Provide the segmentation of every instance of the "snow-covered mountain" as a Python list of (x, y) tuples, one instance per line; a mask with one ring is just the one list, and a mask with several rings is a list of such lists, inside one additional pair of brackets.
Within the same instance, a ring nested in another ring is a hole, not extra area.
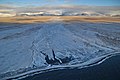
[(59, 69), (67, 67), (74, 68), (72, 67), (77, 67), (79, 68), (89, 66), (100, 63), (105, 58), (111, 56), (109, 55), (120, 53), (120, 27), (120, 23), (98, 23), (78, 22), (65, 22), (59, 21), (57, 22), (48, 22), (44, 23), (28, 24), (7, 24), (1, 23), (0, 26), (0, 79), (7, 79), (12, 77), (21, 76), (34, 72), (38, 70), (40, 72), (47, 70), (52, 70), (53, 68), (57, 68)]
[[(109, 13), (99, 13), (99, 12), (95, 12), (95, 11), (67, 11), (67, 10), (48, 10), (48, 11), (40, 11), (40, 12), (25, 12), (25, 13), (22, 12), (22, 13), (17, 13), (16, 16), (111, 16), (114, 17), (115, 16), (117, 17), (118, 16), (119, 17), (120, 14), (119, 13), (111, 13), (110, 11)], [(116, 15), (118, 15), (116, 16)]]
[(1, 15), (0, 17), (3, 16), (13, 15), (14, 13), (14, 16), (107, 16), (118, 17), (120, 16), (119, 12), (120, 14), (120, 7), (118, 6), (84, 6), (86, 5), (82, 6), (71, 6), (73, 5), (69, 6), (65, 5), (61, 6), (31, 6), (33, 7), (27, 6), (22, 7), (18, 6), (6, 6), (0, 5), (0, 15)]

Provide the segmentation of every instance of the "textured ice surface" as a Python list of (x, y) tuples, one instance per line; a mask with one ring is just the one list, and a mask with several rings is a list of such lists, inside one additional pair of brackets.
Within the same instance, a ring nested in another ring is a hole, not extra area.
[(7, 77), (14, 76), (18, 74), (25, 73), (25, 72), (37, 69), (53, 68), (54, 67), (61, 66), (65, 67), (65, 66), (69, 67), (81, 65), (88, 65), (92, 64), (96, 61), (101, 59), (102, 58), (111, 54), (118, 53), (120, 52), (120, 23), (97, 23), (77, 22), (67, 22), (57, 21), (59, 22), (54, 22), (30, 24), (5, 24), (1, 23), (0, 26), (0, 77), (1, 79)]

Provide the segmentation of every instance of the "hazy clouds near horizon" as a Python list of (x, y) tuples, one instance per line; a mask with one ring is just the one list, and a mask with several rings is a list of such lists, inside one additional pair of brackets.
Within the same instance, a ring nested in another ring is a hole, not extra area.
[(84, 6), (86, 5), (80, 6), (75, 6), (69, 5), (55, 6), (21, 6), (23, 7), (19, 6), (15, 6), (5, 5), (0, 5), (0, 11), (3, 12), (1, 11), (6, 12), (13, 12), (11, 11), (16, 12), (36, 12), (44, 10), (73, 10), (77, 11), (75, 10), (86, 11), (105, 11), (106, 12), (107, 11), (120, 10), (120, 6)]
[(88, 12), (95, 12), (104, 14), (105, 13), (110, 13), (114, 11), (117, 11), (118, 14), (120, 11), (120, 6), (84, 6), (86, 5), (78, 6), (67, 5), (57, 6), (40, 6), (42, 7), (38, 6), (23, 6), (25, 7), (21, 6), (23, 7), (19, 6), (15, 6), (5, 5), (0, 5), (0, 13), (17, 13), (15, 14), (22, 13), (28, 13), (29, 12), (30, 13), (44, 11), (59, 10), (63, 11), (64, 12), (83, 12), (87, 11)]

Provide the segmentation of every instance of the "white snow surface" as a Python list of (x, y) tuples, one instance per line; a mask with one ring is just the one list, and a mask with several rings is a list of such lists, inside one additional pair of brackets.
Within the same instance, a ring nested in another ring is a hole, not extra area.
[[(59, 66), (68, 67), (73, 67), (83, 64), (87, 66), (87, 65), (92, 64), (102, 58), (111, 54), (119, 53), (120, 51), (120, 23), (98, 23), (78, 22), (69, 22), (56, 21), (52, 22), (41, 23), (29, 24), (15, 24), (7, 23), (9, 24), (0, 23), (0, 79), (2, 79), (6, 77), (9, 77), (24, 73), (28, 71), (34, 70), (37, 69), (45, 69), (49, 67), (49, 69), (51, 69)], [(55, 60), (55, 58), (60, 61), (56, 64), (49, 64), (45, 58), (47, 54), (49, 58), (49, 60)], [(53, 52), (51, 51), (54, 51), (55, 57), (54, 59)], [(65, 62), (63, 61), (61, 60), (65, 60)]]

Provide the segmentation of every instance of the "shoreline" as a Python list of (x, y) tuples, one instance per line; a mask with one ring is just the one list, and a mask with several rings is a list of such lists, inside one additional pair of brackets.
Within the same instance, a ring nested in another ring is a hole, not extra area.
[[(88, 67), (80, 69), (74, 68), (76, 69), (70, 69), (56, 70), (43, 73), (38, 74), (31, 76), (29, 76), (25, 78), (21, 79), (22, 80), (40, 80), (38, 79), (47, 80), (97, 80), (95, 79), (100, 80), (104, 80), (102, 79), (107, 80), (111, 80), (116, 79), (114, 80), (119, 80), (119, 76), (120, 70), (119, 72), (120, 68), (120, 62), (117, 60), (120, 60), (120, 55), (115, 55), (107, 59), (102, 63), (98, 65)], [(117, 75), (114, 75), (115, 74)]]
[[(27, 73), (24, 73), (16, 76), (8, 77), (4, 79), (22, 79), (23, 80), (25, 79), (26, 80), (26, 78), (31, 77), (36, 75), (39, 75), (39, 74), (49, 73), (49, 72), (60, 71), (60, 70), (66, 70), (66, 69), (72, 70), (72, 69), (78, 69), (78, 70), (82, 70), (82, 69), (90, 68), (98, 65), (98, 66), (103, 63), (107, 60), (113, 57), (119, 55), (119, 53), (116, 53), (116, 54), (111, 54), (111, 55), (104, 56), (103, 58), (100, 58), (100, 60), (93, 63), (91, 63), (87, 65), (84, 65), (84, 63), (83, 63), (83, 67), (82, 66), (80, 67), (80, 66), (77, 66), (75, 67), (74, 65), (73, 67), (66, 66), (66, 67), (61, 67), (61, 66), (59, 66), (54, 68), (54, 67), (52, 69), (49, 68), (45, 70), (44, 68), (43, 70), (38, 69), (34, 71), (34, 70), (33, 71), (30, 71), (30, 74), (29, 71)], [(30, 75), (30, 76), (27, 75)], [(31, 75), (33, 75), (31, 76)], [(28, 77), (27, 77), (28, 76)]]
[(77, 21), (90, 22), (94, 22), (92, 23), (97, 22), (109, 22), (120, 23), (120, 18), (118, 17), (110, 17), (96, 16), (17, 16), (13, 17), (0, 17), (0, 23), (35, 23), (46, 22), (61, 21), (66, 22)]

